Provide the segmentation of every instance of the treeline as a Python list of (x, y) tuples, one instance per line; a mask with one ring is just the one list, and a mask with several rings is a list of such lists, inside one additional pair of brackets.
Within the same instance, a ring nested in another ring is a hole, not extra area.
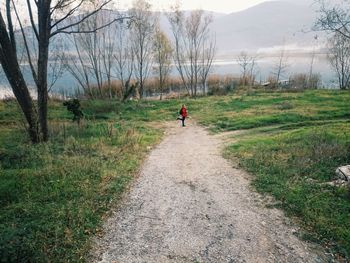
[(170, 26), (171, 35), (169, 36), (161, 29), (160, 21), (164, 16), (151, 10), (151, 4), (145, 0), (138, 0), (133, 2), (132, 8), (123, 14), (124, 19), (107, 27), (102, 26), (122, 16), (114, 10), (102, 10), (84, 21), (77, 30), (81, 32), (92, 32), (88, 34), (72, 34), (68, 39), (67, 47), (74, 47), (63, 55), (63, 64), (76, 80), (80, 88), (86, 96), (93, 98), (118, 98), (125, 100), (133, 96), (141, 98), (146, 95), (146, 87), (151, 83), (157, 82), (157, 89), (161, 97), (168, 84), (171, 72), (177, 71), (180, 80), (188, 95), (193, 97), (197, 96), (198, 89), (205, 90), (208, 76), (211, 68), (215, 53), (215, 37), (210, 33), (209, 26), (212, 21), (211, 15), (207, 15), (203, 10), (197, 10), (186, 13), (180, 9), (179, 5), (174, 6), (165, 16)]

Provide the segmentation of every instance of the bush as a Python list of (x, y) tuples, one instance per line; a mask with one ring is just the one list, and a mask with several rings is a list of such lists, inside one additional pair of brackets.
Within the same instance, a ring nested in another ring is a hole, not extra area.
[(71, 112), (73, 115), (73, 116), (72, 120), (78, 122), (76, 123), (80, 124), (81, 117), (82, 119), (84, 115), (80, 107), (81, 107), (80, 102), (78, 99), (74, 99), (72, 100), (71, 100), (63, 102), (63, 105), (66, 106), (67, 110)]

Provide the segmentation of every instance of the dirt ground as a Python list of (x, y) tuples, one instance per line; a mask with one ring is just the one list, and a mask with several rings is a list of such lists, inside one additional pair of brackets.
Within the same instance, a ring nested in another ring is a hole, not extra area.
[(251, 189), (249, 175), (222, 157), (221, 152), (223, 143), (222, 136), (211, 136), (202, 128), (189, 122), (187, 127), (183, 128), (178, 125), (171, 125), (163, 142), (152, 151), (143, 166), (139, 177), (126, 195), (123, 202), (106, 223), (104, 228), (105, 234), (102, 238), (97, 239), (92, 256), (91, 262), (139, 263), (194, 262), (294, 262), (327, 262), (321, 248), (298, 239), (299, 230), (277, 209), (266, 208), (266, 200)]

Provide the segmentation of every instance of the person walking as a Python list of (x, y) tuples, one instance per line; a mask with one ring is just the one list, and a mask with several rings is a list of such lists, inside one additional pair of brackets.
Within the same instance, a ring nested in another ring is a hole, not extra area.
[(182, 105), (182, 106), (179, 113), (180, 113), (181, 117), (182, 118), (178, 118), (182, 121), (182, 127), (185, 127), (185, 119), (186, 119), (188, 115), (187, 110), (185, 105)]

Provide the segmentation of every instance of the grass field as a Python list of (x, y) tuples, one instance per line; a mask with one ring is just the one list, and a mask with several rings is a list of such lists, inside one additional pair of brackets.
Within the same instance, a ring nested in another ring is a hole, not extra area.
[(251, 172), (254, 177), (253, 184), (260, 193), (267, 193), (275, 197), (278, 202), (278, 206), (285, 210), (289, 216), (296, 217), (305, 230), (304, 238), (315, 240), (328, 247), (331, 252), (350, 259), (350, 192), (346, 187), (340, 188), (326, 184), (334, 179), (336, 167), (350, 163), (350, 93), (337, 91), (306, 91), (308, 92), (289, 93), (285, 92), (273, 93), (254, 92), (249, 94), (204, 98), (193, 104), (192, 111), (200, 123), (209, 127), (215, 132), (245, 129), (240, 135), (232, 136), (232, 142), (225, 151), (226, 158), (238, 158), (242, 167)]
[[(108, 210), (113, 202), (119, 198), (136, 173), (149, 148), (158, 142), (163, 135), (160, 126), (152, 127), (151, 122), (153, 118), (150, 109), (148, 117), (141, 110), (139, 114), (134, 114), (148, 105), (131, 103), (123, 105), (117, 102), (83, 102), (85, 118), (80, 127), (70, 121), (71, 116), (60, 102), (50, 102), (50, 113), (51, 141), (40, 145), (31, 145), (26, 138), (16, 103), (12, 102), (0, 102), (0, 247), (0, 262), (84, 262), (89, 248), (89, 238), (98, 232), (102, 217)], [(157, 119), (162, 119), (162, 115), (157, 113)]]
[(305, 238), (317, 240), (339, 254), (350, 257), (350, 194), (346, 188), (337, 188), (323, 183), (332, 180), (336, 166), (350, 163), (350, 93), (337, 91), (273, 92), (242, 91), (231, 95), (219, 97), (213, 96), (196, 99), (132, 102), (124, 104), (114, 101), (84, 101), (82, 105), (85, 117), (80, 127), (71, 122), (69, 114), (60, 102), (50, 102), (50, 115), (51, 139), (48, 143), (34, 146), (28, 143), (16, 103), (0, 101), (0, 262), (85, 262), (91, 236), (98, 233), (102, 218), (110, 208), (113, 201), (118, 200), (128, 184), (132, 180), (149, 149), (161, 139), (163, 133), (161, 128), (164, 121), (174, 120), (182, 103), (187, 105), (191, 117), (214, 132), (218, 132), (245, 129), (244, 133), (232, 138), (232, 142), (225, 151), (227, 158), (239, 158), (240, 164), (254, 176), (253, 184), (259, 192), (273, 195), (284, 210), (292, 217), (296, 217), (305, 230)]
[(195, 104), (192, 110), (200, 123), (206, 126), (210, 126), (213, 131), (226, 131), (242, 129), (248, 129), (271, 125), (284, 124), (300, 126), (310, 126), (315, 121), (331, 121), (350, 118), (349, 93), (325, 91), (308, 91), (306, 92), (274, 92), (251, 92), (247, 94), (219, 97), (208, 97)]

